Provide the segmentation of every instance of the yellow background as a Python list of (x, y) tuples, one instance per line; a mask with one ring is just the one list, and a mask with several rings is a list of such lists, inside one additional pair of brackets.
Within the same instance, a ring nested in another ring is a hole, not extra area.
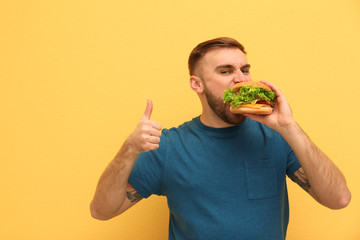
[(254, 80), (267, 80), (276, 84), (288, 98), (296, 119), (308, 134), (333, 160), (345, 174), (352, 194), (352, 201), (346, 209), (333, 211), (319, 205), (294, 183), (289, 182), (290, 202), (291, 206), (288, 240), (317, 239), (340, 239), (353, 240), (360, 239), (360, 183), (359, 179), (360, 161), (359, 93), (360, 83), (360, 2), (356, 0), (305, 0), (301, 1), (273, 0), (224, 0), (220, 1), (168, 0), (139, 1), (99, 0), (0, 0), (0, 230), (0, 240), (24, 239), (39, 240), (75, 239), (84, 240), (107, 239), (167, 239), (168, 213), (165, 198), (155, 196), (141, 202), (120, 217), (104, 222), (92, 219), (89, 212), (89, 207), (99, 176), (125, 139), (135, 127), (145, 108), (147, 98), (152, 98), (154, 105), (152, 118), (167, 128), (178, 125), (198, 115), (201, 109), (197, 96), (191, 90), (188, 83), (187, 58), (193, 47), (202, 41), (221, 36), (234, 37), (246, 46)]

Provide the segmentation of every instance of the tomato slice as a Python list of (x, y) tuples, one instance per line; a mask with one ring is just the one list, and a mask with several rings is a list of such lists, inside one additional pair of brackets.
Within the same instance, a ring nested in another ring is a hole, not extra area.
[(262, 104), (271, 105), (271, 103), (264, 100), (261, 100), (256, 102), (258, 104)]

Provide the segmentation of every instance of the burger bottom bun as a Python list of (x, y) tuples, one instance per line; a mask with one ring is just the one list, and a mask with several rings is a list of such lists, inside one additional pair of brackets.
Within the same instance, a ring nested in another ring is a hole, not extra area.
[(251, 108), (245, 107), (241, 107), (241, 106), (233, 108), (234, 107), (230, 107), (230, 111), (233, 113), (238, 114), (249, 114), (266, 115), (271, 114), (273, 110), (273, 108), (267, 105), (266, 105), (258, 109)]

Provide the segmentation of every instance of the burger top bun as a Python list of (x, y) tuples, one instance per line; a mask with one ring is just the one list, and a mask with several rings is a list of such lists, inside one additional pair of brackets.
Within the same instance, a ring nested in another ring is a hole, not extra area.
[(266, 85), (258, 82), (248, 81), (246, 82), (241, 82), (234, 85), (232, 89), (234, 93), (235, 92), (239, 91), (240, 88), (246, 86), (252, 86), (267, 89), (265, 90), (273, 91)]

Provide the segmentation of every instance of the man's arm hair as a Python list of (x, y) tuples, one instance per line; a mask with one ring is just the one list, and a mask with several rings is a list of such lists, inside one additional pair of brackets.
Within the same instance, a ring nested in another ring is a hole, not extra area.
[(142, 198), (128, 182), (129, 177), (135, 162), (140, 152), (145, 152), (159, 148), (160, 137), (162, 128), (160, 123), (150, 120), (151, 113), (153, 108), (152, 101), (148, 99), (146, 109), (133, 133), (126, 139), (121, 148), (114, 158), (110, 163), (101, 176), (96, 189), (95, 194), (90, 206), (91, 215), (95, 218), (101, 220), (107, 220), (120, 214), (136, 203)]

